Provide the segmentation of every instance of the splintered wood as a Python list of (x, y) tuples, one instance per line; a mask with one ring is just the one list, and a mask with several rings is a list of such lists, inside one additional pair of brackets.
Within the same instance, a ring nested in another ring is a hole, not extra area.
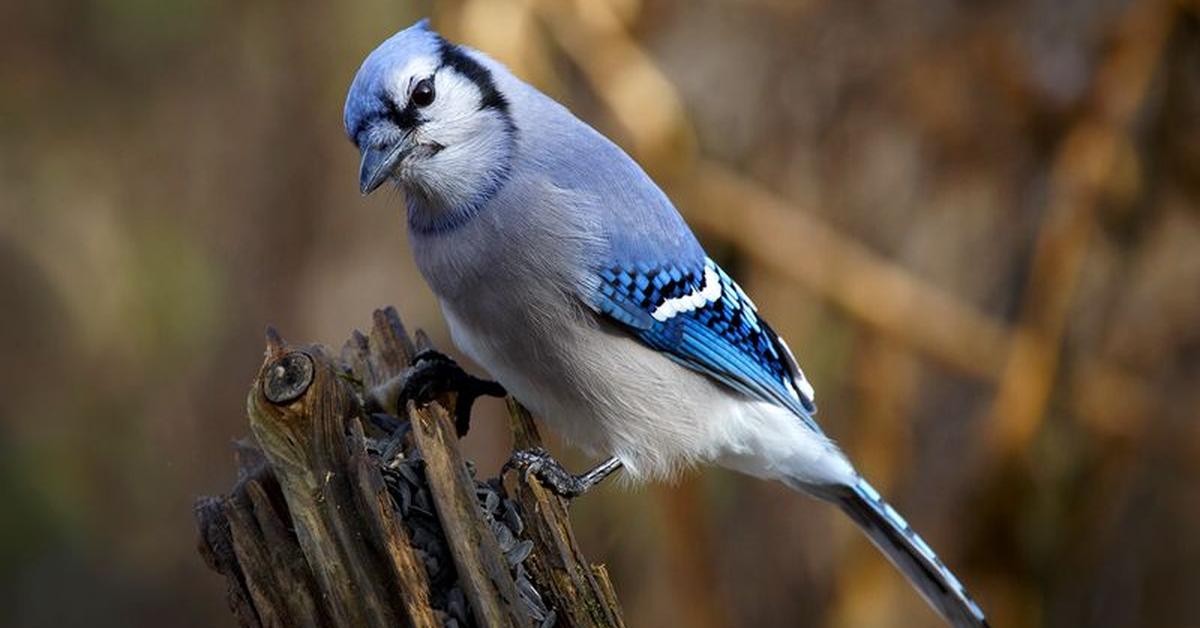
[[(208, 565), (226, 578), (228, 604), (242, 627), (527, 626), (622, 627), (620, 608), (604, 568), (587, 563), (572, 533), (564, 501), (543, 488), (536, 478), (510, 473), (503, 479), (478, 480), (459, 451), (451, 416), (442, 403), (453, 404), (452, 397), (421, 407), (396, 408), (395, 392), (406, 377), (415, 348), (394, 308), (376, 311), (369, 335), (355, 332), (336, 359), (320, 346), (291, 346), (270, 329), (265, 362), (250, 392), (247, 407), (255, 444), (239, 447), (239, 480), (228, 495), (202, 498), (196, 503), (200, 552)], [(536, 429), (524, 409), (510, 401), (517, 447), (538, 445)]]

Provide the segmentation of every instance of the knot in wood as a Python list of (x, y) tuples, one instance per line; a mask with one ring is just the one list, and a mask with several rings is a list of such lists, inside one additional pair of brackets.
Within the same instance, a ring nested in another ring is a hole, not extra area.
[(282, 404), (289, 403), (297, 399), (305, 393), (313, 381), (314, 365), (311, 357), (302, 352), (294, 351), (287, 354), (268, 365), (263, 380), (263, 393), (268, 400), (275, 404)]

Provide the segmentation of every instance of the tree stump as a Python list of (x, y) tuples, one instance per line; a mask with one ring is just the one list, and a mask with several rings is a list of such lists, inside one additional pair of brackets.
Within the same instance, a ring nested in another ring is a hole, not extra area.
[[(570, 528), (566, 502), (543, 487), (538, 480), (515, 472), (481, 481), (460, 454), (450, 413), (456, 400), (452, 394), (423, 407), (396, 408), (396, 399), (417, 348), (392, 307), (376, 311), (369, 336), (355, 331), (337, 359), (319, 345), (292, 346), (268, 329), (266, 357), (246, 402), (254, 442), (238, 444), (239, 479), (229, 495), (200, 498), (196, 505), (200, 552), (209, 567), (226, 577), (229, 607), (242, 628), (296, 627), (501, 626), (623, 627), (619, 604), (604, 568), (587, 563)], [(519, 403), (508, 401), (516, 446), (523, 448), (541, 444), (533, 420)], [(416, 344), (429, 344), (417, 331)]]

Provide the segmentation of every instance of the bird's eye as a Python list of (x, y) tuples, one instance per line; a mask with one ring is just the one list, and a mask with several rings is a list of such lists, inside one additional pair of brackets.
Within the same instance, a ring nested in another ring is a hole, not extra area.
[(418, 107), (426, 107), (433, 103), (435, 99), (435, 92), (432, 78), (425, 78), (418, 82), (411, 95), (411, 102)]

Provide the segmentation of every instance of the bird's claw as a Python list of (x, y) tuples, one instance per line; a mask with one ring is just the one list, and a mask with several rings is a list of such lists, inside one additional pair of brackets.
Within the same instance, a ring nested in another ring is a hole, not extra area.
[(570, 499), (579, 496), (589, 488), (590, 484), (586, 482), (580, 477), (572, 474), (568, 471), (547, 451), (540, 447), (516, 451), (504, 466), (504, 470), (512, 469), (520, 472), (526, 481), (531, 476), (536, 477), (548, 488), (559, 496)]
[(470, 425), (470, 413), (475, 400), (481, 396), (505, 397), (507, 393), (499, 383), (475, 377), (467, 373), (452, 358), (431, 349), (419, 351), (413, 358), (411, 366), (398, 397), (398, 407), (404, 408), (410, 400), (420, 405), (426, 404), (445, 393), (452, 392), (458, 393), (454, 409), (456, 432), (460, 438), (468, 432)]

